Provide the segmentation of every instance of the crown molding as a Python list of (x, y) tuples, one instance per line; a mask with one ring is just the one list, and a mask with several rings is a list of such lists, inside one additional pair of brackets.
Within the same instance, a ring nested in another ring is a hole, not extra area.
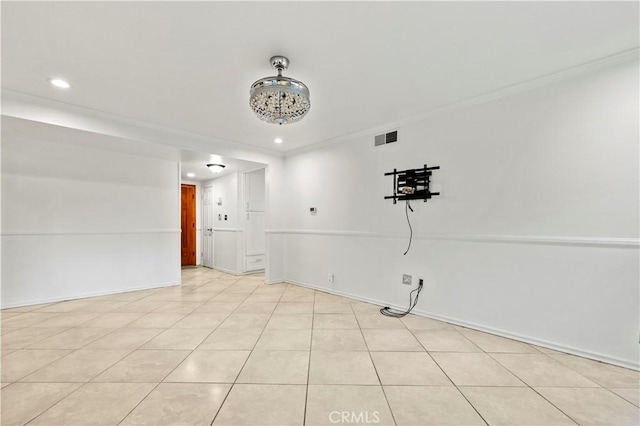
[(404, 126), (458, 110), (487, 103), (538, 88), (551, 85), (561, 81), (593, 72), (620, 64), (637, 61), (640, 55), (640, 48), (635, 48), (561, 70), (508, 86), (476, 96), (470, 97), (454, 103), (432, 109), (424, 113), (397, 120), (378, 126), (327, 139), (308, 145), (284, 152), (286, 157), (288, 157), (338, 144), (355, 138), (366, 137), (388, 132)]
[(230, 140), (223, 139), (154, 124), (99, 110), (37, 96), (21, 92), (3, 88), (1, 92), (2, 108), (1, 115), (12, 117), (64, 127), (135, 140), (143, 140), (179, 148), (206, 152), (259, 162), (267, 162), (269, 157), (283, 158), (284, 154), (279, 151)]
[[(266, 162), (268, 158), (257, 159), (251, 155), (284, 158), (330, 146), (356, 138), (374, 135), (461, 109), (486, 103), (545, 86), (619, 64), (638, 60), (640, 51), (637, 47), (595, 60), (469, 98), (416, 115), (374, 127), (323, 140), (312, 144), (284, 152), (243, 143), (199, 134), (149, 123), (115, 114), (2, 88), (2, 115), (19, 118), (127, 138), (145, 140), (175, 147), (208, 152), (217, 150), (216, 154), (226, 155), (251, 161)], [(81, 117), (77, 121), (85, 124), (93, 120), (94, 128), (83, 128), (55, 121), (52, 117), (63, 116), (67, 119), (72, 116)], [(38, 118), (29, 114), (29, 105), (48, 110), (54, 110), (63, 114), (43, 114)]]

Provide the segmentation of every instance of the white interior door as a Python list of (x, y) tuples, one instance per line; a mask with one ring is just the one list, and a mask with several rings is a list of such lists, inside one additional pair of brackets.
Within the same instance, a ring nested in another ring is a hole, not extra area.
[(202, 222), (202, 228), (203, 232), (202, 243), (202, 265), (213, 269), (213, 221), (214, 217), (213, 208), (213, 186), (203, 187), (202, 205), (203, 207)]

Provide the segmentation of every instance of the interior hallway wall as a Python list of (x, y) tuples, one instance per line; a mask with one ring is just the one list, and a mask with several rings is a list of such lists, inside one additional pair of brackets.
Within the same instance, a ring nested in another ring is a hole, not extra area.
[(179, 284), (180, 275), (179, 156), (175, 149), (142, 142), (137, 142), (14, 118), (2, 117), (2, 308)]
[[(201, 152), (215, 152), (219, 155), (263, 164), (267, 165), (267, 228), (272, 229), (282, 229), (284, 225), (285, 202), (287, 195), (287, 185), (285, 181), (284, 160), (282, 153), (267, 149), (242, 146), (232, 142), (159, 126), (151, 126), (146, 123), (65, 103), (16, 92), (2, 90), (2, 116), (21, 119), (79, 130), (95, 134), (136, 141), (141, 141), (160, 147)], [(284, 240), (281, 234), (274, 233), (267, 236), (267, 264), (265, 273), (268, 282), (280, 282), (284, 277)]]
[[(638, 125), (638, 65), (636, 60), (475, 106), (458, 109), (418, 122), (399, 127), (399, 142), (374, 148), (373, 136), (356, 137), (344, 143), (326, 144), (286, 156), (287, 205), (286, 228), (270, 232), (284, 240), (285, 280), (406, 309), (410, 287), (401, 284), (402, 273), (425, 278), (425, 287), (415, 311), (440, 319), (627, 366), (638, 367), (639, 307), (638, 208), (639, 204)], [(383, 176), (385, 172), (423, 166), (442, 166), (433, 176), (434, 189), (443, 193), (426, 203), (414, 201), (411, 219), (415, 238), (410, 252), (403, 257), (409, 239), (404, 202), (394, 205), (383, 197), (392, 193), (392, 178)], [(309, 207), (317, 207), (318, 215), (310, 215)], [(328, 273), (336, 275), (333, 283), (328, 282)]]

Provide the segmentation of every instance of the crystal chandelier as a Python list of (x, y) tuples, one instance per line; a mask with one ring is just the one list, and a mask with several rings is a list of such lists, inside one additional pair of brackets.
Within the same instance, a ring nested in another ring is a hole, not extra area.
[(275, 56), (270, 59), (272, 67), (277, 70), (279, 75), (260, 79), (251, 85), (249, 105), (261, 121), (280, 125), (298, 122), (306, 115), (310, 108), (309, 90), (305, 84), (294, 79), (282, 76), (282, 71), (288, 68), (289, 61), (285, 56)]

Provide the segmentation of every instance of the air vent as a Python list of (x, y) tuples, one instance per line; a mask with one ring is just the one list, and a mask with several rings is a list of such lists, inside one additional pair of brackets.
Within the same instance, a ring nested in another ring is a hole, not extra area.
[(387, 134), (376, 135), (374, 139), (374, 146), (378, 146), (395, 142), (397, 142), (398, 138), (398, 134), (397, 130), (392, 132), (386, 133)]

